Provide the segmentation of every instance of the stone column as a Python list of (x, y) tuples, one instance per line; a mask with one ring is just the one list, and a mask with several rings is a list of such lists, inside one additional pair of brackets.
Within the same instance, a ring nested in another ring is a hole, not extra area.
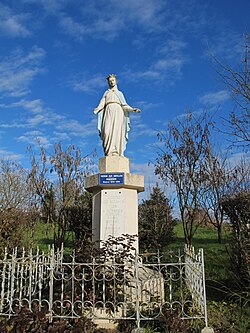
[[(92, 228), (93, 237), (93, 241), (103, 241), (107, 240), (109, 236), (117, 237), (123, 234), (138, 235), (138, 192), (144, 191), (144, 178), (142, 175), (130, 174), (129, 159), (121, 156), (107, 156), (99, 159), (98, 169), (98, 173), (88, 177), (85, 180), (85, 189), (93, 194)], [(136, 242), (135, 247), (138, 253), (138, 242)]]

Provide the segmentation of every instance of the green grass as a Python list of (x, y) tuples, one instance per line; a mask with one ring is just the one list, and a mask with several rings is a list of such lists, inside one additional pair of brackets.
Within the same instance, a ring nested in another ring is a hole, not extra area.
[[(203, 248), (204, 253), (205, 271), (207, 298), (213, 300), (220, 300), (225, 298), (225, 293), (221, 290), (226, 287), (230, 286), (232, 276), (230, 274), (230, 261), (227, 249), (229, 246), (228, 235), (227, 231), (224, 230), (222, 234), (222, 244), (218, 243), (217, 233), (216, 229), (212, 228), (203, 227), (199, 227), (196, 232), (193, 239), (193, 245), (196, 251), (201, 248)], [(175, 250), (184, 247), (184, 235), (182, 225), (183, 224), (179, 223), (174, 227), (175, 238), (175, 242), (169, 245), (168, 248)]]
[[(54, 232), (53, 227), (51, 224), (41, 223), (43, 222), (38, 222), (34, 227), (33, 231), (34, 235), (32, 243), (32, 247), (37, 247), (42, 251), (47, 252), (49, 247), (53, 245), (54, 243)], [(64, 245), (65, 253), (66, 254), (71, 254), (73, 249), (72, 244), (72, 232), (67, 232), (66, 237), (67, 239)]]
[[(227, 294), (223, 292), (223, 288), (231, 288), (230, 263), (227, 248), (229, 245), (227, 234), (228, 233), (224, 231), (222, 235), (222, 243), (219, 245), (217, 238), (217, 231), (212, 228), (199, 227), (196, 232), (193, 239), (193, 244), (197, 253), (199, 248), (203, 248), (204, 252), (206, 285), (206, 291), (208, 303), (208, 308), (211, 325), (219, 326), (222, 319), (226, 322), (222, 325), (229, 325), (232, 321), (237, 328), (239, 333), (243, 333), (247, 332), (245, 328), (247, 324), (244, 323), (247, 319), (249, 315), (249, 307), (242, 308), (234, 302), (232, 304), (232, 299)], [(52, 226), (43, 223), (39, 223), (35, 226), (33, 242), (33, 246), (38, 246), (41, 250), (47, 252), (48, 246), (53, 244), (53, 233)], [(183, 224), (179, 223), (174, 226), (175, 241), (167, 246), (166, 250), (182, 250), (184, 246), (184, 235), (182, 225)], [(65, 251), (68, 255), (72, 250), (72, 242), (68, 241), (65, 245)], [(232, 320), (231, 311), (233, 311), (235, 318)], [(30, 230), (27, 234), (31, 233)]]
[[(228, 242), (228, 238), (227, 234), (223, 231), (222, 238), (222, 242), (220, 245), (218, 242), (217, 233), (216, 229), (204, 227), (199, 227), (196, 232), (193, 239), (193, 245), (196, 250), (203, 248), (204, 254), (205, 267), (206, 279), (218, 281), (227, 280), (228, 278), (229, 260), (227, 250)], [(174, 227), (174, 233), (176, 238), (174, 243), (170, 244), (169, 248), (174, 249), (178, 249), (184, 247), (184, 235), (182, 225), (183, 224), (179, 223)]]
[[(222, 243), (218, 244), (217, 231), (212, 228), (199, 227), (196, 232), (193, 239), (193, 244), (196, 250), (203, 247), (205, 266), (206, 290), (207, 302), (209, 325), (213, 327), (216, 332), (245, 333), (250, 332), (249, 325), (250, 308), (248, 303), (243, 305), (239, 303), (239, 298), (237, 298), (237, 290), (236, 294), (232, 293), (235, 287), (233, 284), (234, 279), (231, 272), (230, 265), (230, 261), (227, 249), (230, 249), (229, 234), (227, 225), (225, 225), (222, 235)], [(178, 249), (184, 247), (184, 235), (182, 225), (183, 224), (179, 223), (175, 226), (174, 231), (176, 238), (175, 242), (169, 245), (169, 249)], [(246, 298), (250, 296), (246, 294)]]
[[(193, 239), (193, 245), (196, 251), (203, 247), (205, 264), (205, 273), (208, 289), (210, 285), (212, 286), (218, 283), (226, 283), (230, 278), (228, 273), (229, 271), (229, 259), (226, 247), (228, 246), (228, 242), (226, 233), (223, 233), (222, 238), (222, 243), (219, 245), (217, 238), (217, 231), (212, 228), (199, 227), (196, 232)], [(53, 235), (53, 230), (51, 225), (42, 223), (41, 222), (36, 224), (34, 232), (34, 236), (33, 245), (34, 247), (38, 246), (42, 251), (47, 251), (48, 247), (52, 245), (54, 240)], [(184, 246), (184, 235), (182, 225), (183, 224), (179, 223), (174, 226), (175, 241), (166, 248), (173, 250), (182, 250)], [(72, 236), (69, 232), (68, 236), (69, 240), (64, 244), (65, 250), (69, 254), (72, 250)]]
[[(229, 272), (229, 259), (226, 248), (228, 245), (227, 234), (224, 232), (222, 236), (222, 244), (219, 244), (217, 238), (217, 231), (212, 228), (199, 227), (196, 232), (193, 239), (193, 244), (196, 250), (202, 247), (204, 251), (205, 269), (205, 276), (206, 276), (208, 291), (214, 284), (225, 283), (230, 279), (228, 272)], [(33, 247), (38, 246), (41, 250), (47, 252), (48, 246), (52, 245), (54, 240), (53, 235), (53, 230), (51, 225), (39, 222), (36, 226), (35, 225)], [(184, 246), (184, 235), (182, 225), (183, 224), (179, 223), (174, 226), (175, 241), (166, 248), (173, 250), (182, 250)], [(71, 253), (72, 249), (72, 236), (69, 232), (68, 236), (69, 240), (64, 245), (66, 253)]]

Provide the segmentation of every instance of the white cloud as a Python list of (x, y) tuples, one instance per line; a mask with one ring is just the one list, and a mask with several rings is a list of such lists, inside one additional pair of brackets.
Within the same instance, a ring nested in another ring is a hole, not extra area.
[(29, 18), (30, 18), (28, 14), (17, 14), (9, 7), (2, 4), (0, 4), (0, 22), (1, 20), (0, 29), (0, 34), (2, 34), (11, 37), (26, 37), (31, 35), (31, 33), (29, 29), (25, 26)]
[(95, 76), (91, 78), (87, 78), (87, 74), (85, 72), (82, 76), (84, 77), (80, 79), (78, 78), (73, 79), (70, 83), (70, 86), (76, 91), (81, 91), (87, 93), (91, 93), (95, 92), (98, 88), (102, 88), (106, 86), (107, 86), (107, 84), (103, 78), (106, 76), (102, 75), (95, 75)]
[(171, 37), (161, 45), (156, 50), (154, 54), (155, 58), (147, 68), (143, 70), (132, 70), (130, 69), (123, 73), (123, 76), (126, 76), (127, 79), (135, 82), (146, 79), (151, 80), (151, 84), (155, 84), (153, 79), (158, 79), (155, 81), (158, 85), (160, 81), (164, 81), (169, 85), (173, 84), (182, 77), (182, 71), (183, 67), (189, 60), (185, 53), (185, 49), (187, 46), (187, 44), (179, 39)]
[(149, 80), (151, 84), (158, 84), (167, 78), (166, 83), (171, 86), (175, 81), (181, 77), (182, 73), (182, 65), (184, 64), (184, 60), (179, 59), (164, 58), (166, 59), (159, 59), (148, 68), (150, 69), (140, 70), (128, 70), (122, 74), (128, 79), (126, 80), (133, 82), (137, 82), (143, 80)]
[(140, 193), (139, 194), (139, 200), (144, 200), (149, 198), (150, 193), (153, 186), (155, 186), (156, 182), (160, 180), (158, 178), (154, 173), (154, 167), (151, 163), (150, 165), (147, 163), (142, 163), (136, 164), (132, 162), (131, 165), (131, 171), (134, 173), (139, 174), (144, 176), (144, 192)]
[(54, 131), (53, 135), (54, 135), (56, 143), (57, 142), (66, 141), (70, 140), (70, 135), (69, 137), (68, 133), (64, 132), (60, 132)]
[(88, 29), (84, 25), (73, 20), (74, 19), (68, 16), (62, 15), (61, 16), (60, 21), (60, 25), (63, 29), (63, 30), (71, 35), (72, 35), (77, 39), (82, 39), (82, 37), (86, 34)]
[(28, 94), (30, 85), (35, 76), (42, 71), (41, 62), (45, 55), (45, 51), (41, 48), (34, 46), (31, 51), (25, 54), (22, 52), (18, 51), (7, 57), (9, 58), (0, 59), (0, 94), (13, 97), (25, 96), (24, 95)]
[(129, 133), (129, 137), (131, 141), (132, 141), (141, 136), (145, 137), (149, 137), (156, 136), (157, 132), (157, 131), (150, 126), (149, 126), (143, 121), (142, 116), (141, 114), (135, 113), (131, 113), (131, 126), (132, 128), (130, 132)]
[(146, 110), (155, 110), (159, 108), (161, 106), (160, 103), (155, 103), (144, 101), (138, 101), (136, 104), (136, 106), (140, 108), (142, 111), (142, 112)]
[[(68, 0), (40, 0), (39, 2), (35, 0), (22, 0), (23, 3), (41, 6), (46, 14), (55, 16), (62, 31), (72, 36), (76, 39), (80, 40), (87, 36), (109, 40), (115, 38), (123, 31), (131, 31), (135, 27), (151, 32), (160, 31), (164, 28), (163, 21), (165, 4), (163, 0), (131, 0), (121, 1), (111, 0), (107, 1), (97, 0), (85, 1), (77, 5), (78, 9), (76, 13), (74, 10), (74, 1)], [(74, 12), (74, 16), (70, 13)]]
[(144, 188), (145, 188), (144, 192), (140, 193), (139, 194), (139, 200), (142, 200), (149, 199), (150, 193), (151, 193), (154, 186), (158, 185), (168, 198), (172, 201), (176, 199), (176, 190), (174, 185), (170, 184), (166, 185), (166, 183), (162, 182), (164, 181), (158, 177), (160, 176), (155, 175), (155, 168), (153, 164), (143, 163), (139, 164), (131, 163), (131, 169), (134, 173), (139, 174), (144, 176)]
[(221, 22), (221, 29), (217, 31), (217, 33), (213, 35), (213, 37), (210, 36), (202, 39), (206, 47), (206, 54), (211, 61), (215, 58), (224, 63), (233, 61), (234, 64), (236, 59), (240, 62), (241, 59), (243, 59), (242, 50), (243, 52), (244, 39), (242, 35), (235, 32), (232, 29), (226, 22)]
[(29, 112), (22, 121), (23, 122), (18, 121), (14, 121), (9, 124), (0, 124), (0, 127), (5, 128), (15, 128), (13, 127), (19, 128), (23, 127), (26, 128), (30, 128), (39, 126), (43, 125), (53, 125), (61, 121), (65, 121), (65, 117), (57, 113), (52, 111), (50, 108), (46, 107), (41, 99), (31, 100), (27, 100), (23, 99), (16, 102), (12, 103), (8, 105), (1, 105), (2, 108), (15, 109), (19, 109), (21, 108)]
[(10, 105), (11, 108), (17, 108), (21, 107), (30, 111), (35, 114), (43, 113), (48, 111), (50, 110), (45, 108), (41, 99), (31, 100), (25, 100), (23, 99), (19, 101)]
[(49, 138), (40, 131), (29, 131), (18, 137), (17, 140), (19, 142), (24, 142), (30, 144), (34, 144), (35, 142), (39, 143), (42, 147), (47, 148), (51, 147), (53, 144), (51, 138)]
[(5, 159), (10, 160), (20, 160), (24, 157), (23, 156), (22, 154), (17, 154), (3, 148), (0, 148), (0, 156)]
[(6, 129), (17, 128), (26, 128), (27, 126), (28, 125), (15, 121), (14, 121), (10, 123), (0, 123), (0, 128)]
[(4, 108), (12, 109), (13, 108), (20, 110), (20, 108), (25, 109), (22, 113), (22, 120), (13, 119), (10, 123), (0, 123), (0, 128), (6, 129), (11, 128), (20, 128), (33, 129), (42, 128), (45, 133), (48, 129), (53, 134), (53, 138), (50, 134), (50, 141), (46, 141), (44, 138), (44, 134), (39, 133), (35, 131), (30, 131), (26, 134), (19, 137), (19, 141), (32, 143), (32, 141), (38, 137), (46, 146), (49, 146), (52, 141), (70, 140), (70, 138), (75, 137), (82, 139), (97, 133), (97, 121), (94, 116), (88, 123), (81, 123), (77, 120), (71, 119), (66, 115), (62, 115), (52, 110), (44, 105), (43, 101), (39, 99), (35, 100), (27, 100), (23, 99), (19, 101), (8, 105), (0, 105)]
[(111, 6), (118, 12), (120, 12), (122, 17), (124, 17), (124, 20), (130, 20), (131, 22), (135, 22), (142, 25), (156, 29), (156, 28), (161, 29), (160, 26), (161, 20), (163, 16), (164, 11), (162, 10), (164, 7), (164, 1), (154, 0), (136, 0), (138, 1), (130, 0), (119, 2), (113, 0)]
[(76, 120), (70, 119), (64, 119), (66, 120), (55, 125), (56, 130), (62, 132), (66, 131), (68, 133), (73, 136), (76, 136), (81, 138), (85, 138), (92, 135), (97, 133), (97, 121), (94, 117), (89, 123), (83, 124)]
[[(238, 153), (234, 153), (227, 157), (228, 165), (229, 163), (230, 168), (234, 168), (235, 166), (240, 165), (244, 160), (249, 166), (250, 164), (250, 152), (236, 152)], [(228, 155), (228, 151), (226, 151), (227, 156)]]
[(210, 92), (204, 95), (199, 98), (199, 102), (206, 105), (213, 106), (223, 103), (230, 99), (230, 95), (228, 91), (224, 90), (220, 90), (222, 91), (212, 92)]
[(52, 13), (56, 13), (55, 14), (66, 6), (66, 4), (70, 2), (72, 0), (16, 0), (26, 4), (30, 4), (41, 5), (45, 11), (46, 11), (52, 14)]
[[(102, 38), (108, 40), (115, 38), (124, 30), (129, 31), (135, 26), (139, 28), (148, 29), (150, 32), (162, 29), (161, 18), (163, 15), (163, 11), (161, 11), (164, 2), (160, 0), (139, 0), (135, 1), (133, 0), (121, 1), (111, 0), (105, 3), (98, 0), (94, 0), (87, 3), (85, 2), (83, 6), (78, 9), (80, 14), (78, 20), (74, 16), (74, 19), (68, 15), (68, 11), (66, 9), (62, 10), (58, 16), (60, 26), (63, 27), (64, 31), (79, 39), (87, 36), (91, 36), (95, 38)], [(87, 18), (90, 23), (85, 24)]]
[[(33, 144), (35, 142), (39, 142), (42, 147), (48, 148), (52, 146), (56, 142), (63, 141), (68, 142), (72, 141), (72, 137), (77, 137), (77, 139), (84, 139), (87, 137), (97, 133), (96, 124), (96, 119), (94, 119), (90, 122), (85, 124), (81, 124), (76, 120), (66, 118), (62, 118), (58, 121), (52, 120), (50, 124), (46, 119), (46, 117), (43, 118), (41, 114), (39, 114), (34, 117), (28, 119), (27, 123), (26, 128), (34, 128), (33, 130), (28, 131), (17, 138), (17, 141), (21, 142), (25, 142), (29, 144)], [(50, 134), (47, 133), (46, 125), (50, 125), (54, 130), (50, 128)], [(53, 115), (55, 120), (56, 115), (55, 112)], [(41, 130), (37, 130), (36, 128), (41, 128)]]
[(187, 46), (187, 44), (178, 38), (172, 39), (174, 38), (169, 38), (164, 44), (160, 46), (157, 52), (159, 54), (159, 58), (152, 64), (152, 68), (159, 72), (160, 75), (166, 75), (171, 82), (174, 81), (182, 76), (182, 69), (184, 65), (188, 60), (188, 58), (184, 52)]
[[(124, 75), (122, 76), (126, 76), (128, 81), (136, 82), (141, 80), (144, 79), (150, 79), (148, 80), (155, 79), (159, 79), (161, 76), (161, 72), (154, 69), (146, 69), (144, 70), (139, 70), (135, 71), (129, 70), (122, 74)], [(159, 81), (158, 82), (159, 84)]]
[(169, 38), (161, 45), (159, 47), (157, 51), (160, 54), (164, 54), (162, 55), (169, 54), (178, 53), (182, 50), (183, 50), (187, 47), (187, 43), (180, 39), (174, 38)]

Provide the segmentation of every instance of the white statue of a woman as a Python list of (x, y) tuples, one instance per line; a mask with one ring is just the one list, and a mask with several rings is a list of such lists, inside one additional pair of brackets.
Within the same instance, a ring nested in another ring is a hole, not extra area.
[(126, 103), (124, 96), (122, 92), (118, 90), (117, 85), (116, 74), (111, 74), (107, 77), (109, 88), (104, 94), (97, 108), (94, 109), (94, 114), (98, 113), (98, 126), (99, 134), (102, 140), (103, 144), (104, 152), (105, 156), (114, 155), (124, 156), (124, 151), (126, 148), (126, 144), (128, 140), (128, 133), (130, 129), (130, 125), (129, 112), (140, 112), (140, 109), (136, 108), (133, 108)]

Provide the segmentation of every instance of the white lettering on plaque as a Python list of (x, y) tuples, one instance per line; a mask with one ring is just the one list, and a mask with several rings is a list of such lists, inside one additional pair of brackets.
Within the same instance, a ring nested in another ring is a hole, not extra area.
[(102, 224), (101, 239), (106, 240), (110, 235), (115, 237), (119, 236), (124, 233), (125, 227), (125, 216), (124, 207), (125, 199), (122, 190), (104, 190), (102, 193)]

